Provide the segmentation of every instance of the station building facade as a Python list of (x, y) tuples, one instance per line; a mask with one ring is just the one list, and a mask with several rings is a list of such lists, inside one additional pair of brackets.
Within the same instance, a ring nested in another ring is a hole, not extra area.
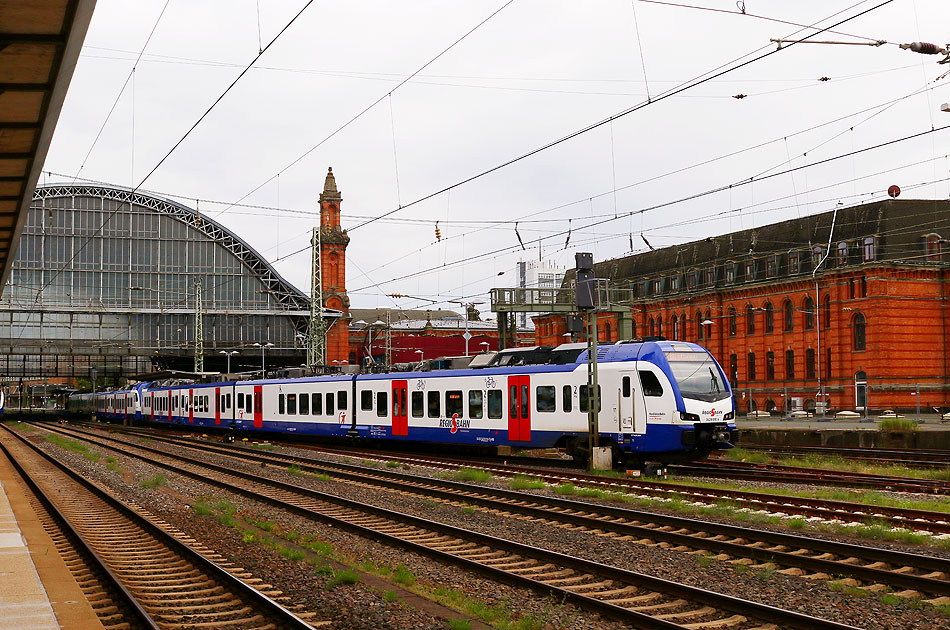
[[(896, 410), (947, 411), (950, 406), (950, 318), (947, 314), (950, 228), (950, 202), (942, 200), (889, 200), (831, 211), (595, 264), (596, 277), (609, 279), (609, 301), (628, 306), (633, 337), (655, 336), (698, 342), (711, 350), (729, 375), (739, 410), (812, 409), (823, 400), (831, 410)], [(567, 317), (558, 313), (535, 317), (537, 342), (550, 345), (561, 343), (568, 328)], [(620, 328), (616, 313), (599, 315), (598, 337), (603, 342), (617, 341)], [(565, 283), (574, 282), (570, 271)]]
[(50, 186), (37, 188), (14, 260), (12, 272), (0, 296), (0, 376), (9, 383), (33, 379), (89, 379), (94, 369), (103, 384), (112, 385), (124, 378), (161, 369), (193, 370), (198, 290), (200, 286), (205, 371), (226, 371), (226, 357), (219, 351), (234, 352), (230, 367), (233, 372), (261, 369), (261, 350), (252, 345), (270, 343), (263, 358), (269, 366), (301, 361), (309, 311), (309, 297), (282, 278), (252, 247), (226, 228), (196, 210), (158, 196), (107, 186)]

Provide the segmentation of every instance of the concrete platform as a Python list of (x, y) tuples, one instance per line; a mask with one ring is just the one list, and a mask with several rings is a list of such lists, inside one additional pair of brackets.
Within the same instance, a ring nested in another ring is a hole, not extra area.
[(103, 628), (49, 537), (36, 517), (7, 459), (0, 454), (0, 630), (91, 630)]
[[(950, 450), (950, 423), (935, 415), (927, 416), (921, 415), (916, 431), (881, 431), (879, 427), (880, 418), (872, 416), (869, 420), (846, 418), (793, 418), (777, 416), (759, 419), (740, 417), (737, 421), (740, 437), (739, 443), (784, 444), (799, 446), (861, 447), (876, 448), (908, 448), (942, 450)], [(908, 419), (918, 420), (917, 416), (904, 416)]]

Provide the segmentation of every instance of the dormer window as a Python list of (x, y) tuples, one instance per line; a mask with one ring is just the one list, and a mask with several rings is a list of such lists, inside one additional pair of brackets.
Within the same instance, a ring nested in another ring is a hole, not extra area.
[(821, 246), (816, 246), (812, 248), (812, 263), (813, 269), (817, 269), (821, 263), (824, 256), (824, 248)]
[(799, 254), (798, 250), (791, 250), (788, 254), (788, 274), (796, 274), (800, 272), (800, 265)]
[(927, 235), (926, 236), (926, 252), (928, 260), (940, 260), (940, 256), (942, 252), (942, 240), (939, 234), (932, 233)]
[(876, 237), (866, 237), (863, 241), (863, 258), (864, 262), (870, 262), (876, 259)]
[(662, 293), (663, 283), (663, 279), (656, 279), (652, 281), (652, 290), (654, 295), (658, 295)]
[(745, 281), (751, 281), (755, 279), (755, 270), (756, 268), (754, 259), (746, 260), (744, 265), (745, 269), (744, 268)]
[(716, 270), (715, 266), (710, 266), (705, 271), (705, 285), (711, 287), (715, 286), (716, 280)]
[(670, 291), (677, 291), (681, 290), (682, 286), (682, 276), (679, 274), (675, 274), (669, 277), (669, 281)]
[(778, 256), (773, 254), (768, 256), (766, 260), (766, 277), (771, 278), (776, 277), (778, 268)]
[(847, 265), (848, 261), (848, 246), (847, 242), (842, 241), (837, 244), (836, 260), (837, 266), (843, 266)]
[(687, 272), (687, 288), (690, 290), (694, 290), (697, 288), (698, 280), (698, 271), (694, 269)]
[(728, 284), (733, 284), (736, 279), (736, 263), (732, 261), (728, 261), (725, 266), (725, 282)]

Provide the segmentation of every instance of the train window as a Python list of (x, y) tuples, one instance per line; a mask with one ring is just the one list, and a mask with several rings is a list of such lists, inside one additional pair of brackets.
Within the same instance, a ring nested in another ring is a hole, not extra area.
[(310, 405), (310, 393), (301, 393), (299, 396), (299, 403), (298, 403), (300, 415), (309, 415), (310, 411), (309, 409)]
[[(588, 385), (583, 385), (580, 387), (579, 398), (579, 407), (581, 412), (585, 413), (589, 412), (589, 394)], [(602, 393), (601, 386), (597, 385), (597, 410), (599, 413), (602, 409)]]
[(650, 371), (639, 371), (642, 389), (644, 396), (659, 397), (663, 395), (663, 387), (654, 373)]
[(237, 396), (237, 407), (239, 408), (243, 408), (244, 406), (244, 397), (245, 397), (244, 393), (238, 393)]
[(562, 389), (562, 406), (564, 412), (569, 413), (572, 411), (572, 389), (570, 385), (564, 385)]
[(553, 386), (538, 386), (536, 389), (536, 408), (538, 412), (552, 412), (556, 411), (556, 388)]
[(377, 392), (377, 404), (376, 413), (378, 417), (386, 417), (388, 412), (388, 392)]
[(297, 411), (297, 398), (296, 394), (287, 394), (287, 415), (296, 415)]
[(325, 413), (328, 415), (334, 415), (335, 411), (334, 394), (332, 393), (327, 393), (326, 396)]
[(312, 396), (312, 411), (313, 415), (323, 415), (323, 395), (320, 393), (314, 393)]
[(509, 417), (513, 418), (517, 418), (518, 412), (517, 386), (513, 385), (509, 387)]
[(458, 390), (453, 391), (447, 391), (445, 394), (445, 414), (448, 419), (457, 415), (462, 417), (463, 413), (462, 391)]
[(469, 418), (474, 419), (481, 419), (483, 416), (483, 392), (480, 390), (469, 390)]
[(440, 399), (439, 392), (435, 391), (428, 391), (428, 417), (432, 418), (436, 418), (440, 417)]
[(406, 393), (405, 389), (402, 389), (399, 398), (399, 416), (405, 418), (407, 414), (407, 406)]
[(337, 408), (341, 410), (346, 410), (348, 406), (348, 397), (346, 391), (337, 391)]
[(529, 387), (526, 385), (521, 385), (521, 418), (524, 419), (529, 417), (530, 406), (529, 401)]
[(361, 410), (367, 411), (372, 410), (373, 406), (373, 392), (368, 390), (361, 392)]
[(502, 418), (503, 403), (502, 400), (502, 391), (497, 389), (488, 390), (488, 417), (491, 419), (498, 419)]
[(229, 392), (226, 397), (225, 407), (230, 409), (232, 402), (232, 396)]
[(412, 417), (424, 417), (424, 393), (420, 391), (413, 391), (411, 397)]
[(245, 396), (245, 409), (247, 414), (253, 413), (252, 402), (252, 397), (250, 393)]
[(624, 398), (630, 397), (631, 393), (631, 381), (630, 376), (623, 376), (622, 380), (622, 384), (621, 393)]

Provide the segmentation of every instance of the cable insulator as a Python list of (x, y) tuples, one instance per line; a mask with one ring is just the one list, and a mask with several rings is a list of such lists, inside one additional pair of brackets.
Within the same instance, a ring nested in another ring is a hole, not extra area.
[(926, 42), (913, 42), (909, 44), (899, 44), (901, 49), (910, 50), (922, 54), (947, 54), (947, 50), (935, 44)]

